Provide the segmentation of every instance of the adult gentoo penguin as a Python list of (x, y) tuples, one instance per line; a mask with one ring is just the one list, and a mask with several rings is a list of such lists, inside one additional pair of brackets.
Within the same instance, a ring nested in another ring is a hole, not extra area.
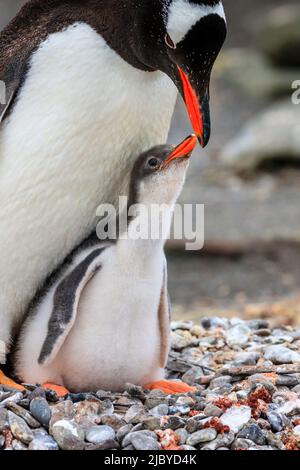
[(7, 93), (6, 105), (0, 105), (0, 326), (0, 339), (8, 345), (13, 328), (22, 320), (24, 312), (39, 286), (62, 261), (68, 253), (90, 233), (96, 224), (96, 207), (103, 202), (115, 203), (120, 194), (127, 194), (129, 177), (135, 157), (148, 148), (166, 141), (178, 89), (183, 96), (194, 128), (202, 145), (207, 143), (210, 133), (208, 94), (211, 69), (225, 38), (226, 28), (224, 11), (221, 3), (213, 0), (30, 0), (0, 35), (0, 80), (5, 81)]
[[(170, 320), (167, 283), (166, 259), (164, 253), (164, 243), (170, 228), (174, 205), (183, 185), (190, 155), (198, 140), (192, 135), (177, 147), (159, 146), (141, 155), (137, 160), (132, 171), (129, 203), (126, 209), (129, 221), (117, 240), (111, 243), (103, 243), (93, 235), (76, 249), (37, 296), (23, 326), (17, 346), (15, 371), (21, 380), (28, 383), (53, 383), (65, 387), (74, 392), (103, 390), (122, 391), (127, 382), (150, 387), (159, 386), (172, 390), (172, 384), (160, 381), (164, 376), (164, 370), (169, 350), (169, 324)], [(158, 237), (132, 236), (136, 227), (142, 228), (142, 233), (154, 234), (153, 227), (155, 223), (159, 225)], [(180, 383), (179, 392), (184, 389)], [(176, 392), (176, 381), (173, 388)], [(132, 208), (136, 209), (134, 216)]]

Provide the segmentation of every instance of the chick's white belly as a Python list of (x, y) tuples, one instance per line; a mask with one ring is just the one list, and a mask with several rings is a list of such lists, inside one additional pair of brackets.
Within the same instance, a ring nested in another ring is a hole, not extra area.
[(80, 301), (77, 320), (57, 359), (56, 363), (61, 365), (60, 373), (65, 385), (72, 390), (82, 390), (82, 386), (88, 390), (99, 389), (122, 390), (126, 382), (142, 384), (161, 378), (163, 373), (159, 363), (160, 345), (160, 339), (158, 317), (158, 308), (160, 293), (159, 279), (152, 282), (144, 283), (139, 279), (130, 279), (126, 275), (123, 279), (119, 276), (114, 284), (111, 277), (107, 277), (107, 281), (101, 285), (101, 291), (93, 288), (93, 282), (87, 287)]

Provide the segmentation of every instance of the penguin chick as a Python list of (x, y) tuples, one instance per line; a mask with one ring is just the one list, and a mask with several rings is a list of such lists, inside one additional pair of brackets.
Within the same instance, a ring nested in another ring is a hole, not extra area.
[[(127, 208), (128, 222), (116, 241), (103, 242), (93, 235), (76, 249), (44, 288), (39, 292), (28, 313), (17, 343), (15, 358), (15, 372), (22, 381), (28, 383), (55, 383), (75, 392), (103, 390), (122, 391), (128, 382), (143, 386), (162, 379), (169, 351), (169, 336), (170, 318), (167, 287), (167, 275), (164, 243), (170, 229), (173, 209), (184, 183), (190, 155), (196, 144), (196, 136), (191, 136), (176, 148), (165, 146), (156, 147), (138, 157), (132, 172), (129, 203)], [(136, 228), (147, 224), (147, 229), (154, 220), (146, 216), (154, 204), (165, 205), (169, 210), (162, 212), (159, 225), (160, 235), (157, 239), (132, 237)], [(144, 209), (133, 214), (132, 209), (137, 203)]]

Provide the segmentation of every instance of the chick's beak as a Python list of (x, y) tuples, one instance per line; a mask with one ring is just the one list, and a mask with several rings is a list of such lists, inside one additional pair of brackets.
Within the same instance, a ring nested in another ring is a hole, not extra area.
[(195, 89), (192, 85), (190, 80), (187, 74), (178, 66), (179, 73), (182, 86), (182, 90), (183, 96), (192, 125), (202, 147), (206, 146), (209, 140), (210, 136), (210, 121), (209, 98), (208, 85), (204, 93), (201, 89), (201, 95), (203, 96), (200, 100)]
[(170, 164), (170, 163), (176, 159), (185, 158), (191, 157), (190, 156), (194, 149), (197, 143), (197, 137), (194, 135), (190, 135), (192, 136), (187, 137), (183, 142), (176, 147), (175, 148), (171, 154), (167, 157), (163, 165), (164, 168)]

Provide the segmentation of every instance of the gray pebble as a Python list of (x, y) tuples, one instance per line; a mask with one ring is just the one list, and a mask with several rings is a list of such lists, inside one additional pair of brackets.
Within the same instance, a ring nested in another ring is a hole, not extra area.
[(208, 428), (196, 432), (190, 435), (186, 441), (187, 445), (195, 446), (201, 443), (207, 442), (211, 441), (215, 439), (217, 435), (217, 431), (213, 428)]
[(223, 413), (222, 409), (221, 409), (217, 406), (212, 404), (208, 404), (203, 411), (206, 416), (216, 417), (220, 417)]
[(30, 442), (29, 446), (29, 450), (51, 451), (54, 451), (59, 450), (58, 444), (56, 442), (52, 437), (46, 434), (38, 433), (36, 433), (34, 439)]
[(149, 415), (151, 416), (147, 416), (143, 417), (141, 422), (144, 428), (148, 430), (153, 431), (157, 429), (160, 429), (161, 425), (161, 418), (159, 418)]
[(138, 432), (133, 434), (131, 438), (131, 443), (135, 449), (136, 450), (141, 450), (152, 451), (161, 450), (161, 447), (157, 441), (157, 440), (144, 434)]
[(169, 407), (165, 404), (161, 404), (155, 407), (150, 410), (150, 414), (155, 417), (161, 417), (167, 415), (168, 415)]
[(227, 330), (226, 337), (226, 341), (227, 343), (230, 347), (237, 346), (243, 347), (246, 346), (249, 340), (251, 332), (250, 328), (245, 324), (238, 324)]
[(207, 444), (204, 444), (206, 445), (200, 448), (203, 450), (215, 450), (221, 447), (226, 447), (226, 448), (230, 447), (233, 441), (234, 441), (235, 435), (231, 430), (229, 433), (219, 434), (216, 439)]
[(130, 407), (126, 413), (124, 418), (126, 422), (126, 423), (130, 423), (135, 424), (139, 422), (140, 421), (140, 417), (143, 415), (145, 410), (144, 409), (143, 405), (134, 405)]
[(260, 353), (254, 352), (243, 352), (237, 354), (234, 361), (234, 364), (238, 366), (241, 365), (256, 365), (256, 364), (258, 360), (262, 355)]
[(232, 443), (231, 448), (231, 450), (247, 450), (251, 447), (253, 446), (253, 441), (248, 439), (242, 438), (238, 438)]
[(104, 425), (99, 425), (101, 426), (97, 426), (93, 427), (87, 431), (86, 436), (86, 440), (91, 443), (96, 444), (104, 445), (106, 443), (110, 441), (114, 441), (115, 437), (115, 432), (111, 427)]
[(223, 425), (227, 425), (235, 434), (239, 432), (249, 421), (251, 418), (251, 408), (247, 406), (241, 405), (243, 406), (233, 406), (226, 411), (220, 418)]
[(51, 410), (45, 398), (43, 397), (36, 397), (31, 400), (30, 405), (30, 411), (36, 420), (44, 426), (48, 427), (51, 417)]
[(0, 434), (5, 430), (9, 428), (8, 415), (8, 413), (6, 409), (2, 408), (0, 408)]
[(40, 423), (26, 410), (19, 405), (13, 402), (12, 402), (7, 405), (7, 408), (18, 416), (24, 419), (24, 420), (30, 427), (31, 428), (36, 429), (40, 427)]
[(143, 438), (146, 437), (150, 438), (154, 440), (158, 438), (157, 437), (155, 433), (147, 430), (141, 430), (137, 431), (132, 431), (128, 434), (125, 437), (122, 442), (122, 446), (123, 448), (128, 446), (128, 445), (132, 444), (132, 437), (137, 434)]
[(29, 444), (33, 439), (34, 435), (32, 431), (24, 420), (20, 417), (16, 415), (12, 412), (8, 410), (8, 419), (11, 431), (14, 437), (18, 440), (19, 440), (25, 444)]
[(23, 443), (16, 439), (13, 439), (12, 444), (12, 449), (16, 451), (23, 451), (28, 450), (28, 447)]
[(274, 345), (276, 346), (270, 346), (266, 348), (264, 356), (267, 359), (271, 361), (275, 364), (282, 364), (295, 363), (300, 362), (300, 354), (294, 351), (293, 351), (286, 347), (278, 345)]
[(181, 445), (185, 444), (189, 436), (189, 434), (185, 428), (180, 428), (176, 430), (175, 433), (178, 436), (179, 440), (179, 444)]
[(127, 434), (129, 434), (133, 427), (133, 425), (131, 424), (127, 424), (123, 426), (122, 426), (117, 432), (116, 436), (118, 440), (118, 441), (122, 441)]
[(53, 424), (52, 429), (52, 433), (54, 438), (62, 450), (84, 450), (84, 441), (85, 435), (83, 430), (75, 423), (65, 419), (57, 421)]
[(178, 416), (170, 416), (167, 423), (166, 427), (175, 431), (176, 430), (180, 428), (185, 426), (186, 422), (184, 419)]
[(267, 413), (267, 417), (269, 422), (271, 426), (271, 429), (275, 432), (279, 432), (283, 430), (283, 419), (281, 414), (275, 411), (271, 411)]
[(251, 440), (252, 441), (259, 445), (264, 445), (266, 442), (265, 434), (264, 433), (258, 425), (254, 423), (244, 427), (238, 434), (238, 438), (242, 438)]

